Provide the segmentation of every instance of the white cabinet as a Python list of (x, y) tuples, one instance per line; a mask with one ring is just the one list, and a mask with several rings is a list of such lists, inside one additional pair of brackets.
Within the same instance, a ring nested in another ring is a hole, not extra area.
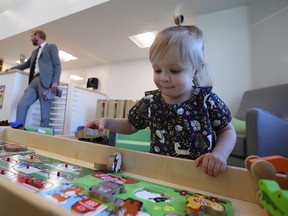
[[(74, 136), (78, 126), (84, 126), (87, 122), (96, 118), (97, 100), (102, 99), (107, 99), (106, 94), (92, 90), (79, 87), (71, 83), (68, 84), (62, 84), (59, 86), (62, 90), (62, 98), (55, 97), (52, 102), (52, 109), (50, 115), (50, 121), (49, 126), (54, 129), (55, 136)], [(24, 92), (25, 89), (28, 83), (28, 73), (16, 70), (6, 73), (0, 73), (0, 86), (5, 86), (5, 90), (2, 109), (0, 109), (0, 120), (7, 120), (11, 122), (15, 121), (17, 105)], [(29, 126), (40, 127), (40, 107), (39, 100), (29, 108), (25, 125)]]

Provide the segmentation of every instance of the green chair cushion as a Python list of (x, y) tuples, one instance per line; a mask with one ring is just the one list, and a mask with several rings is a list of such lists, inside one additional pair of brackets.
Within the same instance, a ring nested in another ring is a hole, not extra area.
[(128, 134), (118, 134), (117, 132), (115, 139), (115, 147), (123, 148), (128, 149), (146, 152), (150, 152), (150, 130), (140, 130), (136, 132), (137, 133), (126, 135)]
[(232, 118), (232, 123), (235, 129), (237, 134), (247, 135), (246, 134), (246, 121), (240, 120), (236, 118)]
[(122, 141), (118, 141), (115, 145), (115, 147), (128, 149), (133, 150), (141, 151), (146, 152), (150, 152), (150, 142), (133, 141), (129, 140), (120, 140)]

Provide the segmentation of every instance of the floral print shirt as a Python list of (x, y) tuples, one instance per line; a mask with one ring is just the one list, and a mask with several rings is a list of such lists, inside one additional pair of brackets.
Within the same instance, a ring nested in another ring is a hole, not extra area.
[(150, 127), (151, 133), (151, 139), (150, 152), (153, 153), (190, 159), (195, 159), (204, 153), (211, 152), (215, 145), (217, 131), (223, 129), (231, 120), (231, 114), (228, 108), (222, 100), (212, 91), (212, 87), (194, 87), (194, 92), (192, 98), (182, 103), (176, 104), (167, 104), (163, 99), (159, 90), (150, 91), (145, 93), (145, 97), (143, 98), (131, 108), (128, 114), (128, 118), (131, 124), (138, 130)]

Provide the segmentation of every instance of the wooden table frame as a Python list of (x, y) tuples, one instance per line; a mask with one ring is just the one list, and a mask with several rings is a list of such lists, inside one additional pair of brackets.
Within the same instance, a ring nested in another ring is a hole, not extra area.
[[(56, 137), (30, 132), (4, 127), (0, 127), (0, 139), (8, 142), (21, 144), (27, 146), (31, 149), (35, 149), (37, 154), (38, 153), (90, 168), (92, 168), (94, 163), (106, 163), (111, 153), (120, 152), (123, 157), (122, 169), (124, 174), (130, 175), (154, 182), (176, 187), (195, 192), (202, 192), (203, 194), (212, 195), (232, 201), (235, 215), (264, 215), (264, 210), (257, 204), (256, 195), (258, 188), (258, 180), (245, 169), (234, 167), (228, 167), (227, 171), (217, 177), (211, 177), (203, 173), (203, 169), (195, 167), (194, 161), (164, 156), (118, 148), (97, 144), (80, 141), (68, 138)], [(14, 184), (4, 178), (0, 178), (0, 207), (1, 215), (33, 215), (74, 215), (73, 213), (53, 204), (48, 202), (36, 194), (26, 190), (20, 186)]]

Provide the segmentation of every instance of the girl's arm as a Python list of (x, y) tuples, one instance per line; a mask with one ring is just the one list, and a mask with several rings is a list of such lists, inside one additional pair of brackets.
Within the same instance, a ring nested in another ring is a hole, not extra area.
[(234, 127), (231, 122), (227, 125), (227, 126), (217, 133), (217, 141), (212, 153), (217, 153), (221, 155), (227, 160), (233, 149), (235, 145), (236, 141), (236, 133)]
[(221, 173), (225, 171), (227, 167), (227, 160), (235, 145), (236, 141), (236, 132), (231, 122), (227, 126), (217, 133), (217, 141), (215, 147), (212, 152), (213, 153), (207, 153), (203, 155), (202, 155), (195, 160), (195, 166), (197, 167), (201, 165), (202, 163), (203, 172), (211, 176), (217, 176)]
[(138, 131), (129, 121), (127, 118), (114, 118), (106, 117), (104, 118), (100, 118), (90, 122), (86, 124), (86, 127), (89, 128), (98, 129), (100, 133), (105, 129), (118, 133), (125, 134), (130, 134), (134, 133)]

